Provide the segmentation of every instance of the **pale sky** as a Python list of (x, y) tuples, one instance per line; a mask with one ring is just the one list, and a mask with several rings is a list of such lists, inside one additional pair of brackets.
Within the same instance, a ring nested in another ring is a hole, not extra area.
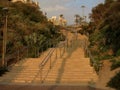
[[(75, 14), (79, 14), (81, 16), (83, 15), (83, 13), (82, 15), (83, 9), (80, 7), (83, 5), (85, 6), (84, 10), (84, 14), (85, 16), (89, 17), (88, 16), (90, 12), (91, 14), (91, 9), (96, 6), (96, 5), (100, 3), (104, 3), (104, 0), (38, 0), (39, 4), (40, 2), (40, 7), (42, 11), (47, 13), (47, 17), (49, 18), (53, 16), (57, 16), (57, 17), (61, 14), (63, 14), (69, 25), (70, 24), (74, 24)], [(89, 20), (88, 18), (86, 19)]]

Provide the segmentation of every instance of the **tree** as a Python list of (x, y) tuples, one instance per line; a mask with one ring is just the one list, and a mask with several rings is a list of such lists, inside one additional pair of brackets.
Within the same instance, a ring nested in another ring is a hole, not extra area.
[[(22, 50), (22, 49), (27, 47), (30, 52), (29, 53), (29, 57), (35, 57), (36, 49), (39, 51), (41, 51), (41, 48), (43, 48), (43, 47), (40, 47), (42, 44), (49, 40), (51, 40), (60, 36), (60, 35), (57, 30), (58, 30), (52, 23), (48, 22), (47, 18), (39, 8), (38, 6), (33, 5), (29, 3), (15, 2), (17, 3), (10, 3), (8, 9), (9, 7), (8, 24), (8, 31), (7, 38), (8, 36), (7, 45), (7, 55), (15, 54), (16, 53), (16, 51)], [(0, 2), (0, 13), (2, 12), (2, 8), (7, 6), (6, 2), (8, 1), (4, 0), (0, 0), (1, 4)], [(0, 14), (0, 29), (1, 31), (3, 26), (2, 23), (2, 18), (4, 18), (4, 16)], [(47, 49), (47, 44), (44, 45), (44, 49), (44, 50)], [(23, 54), (23, 52), (19, 53), (22, 54)], [(0, 42), (2, 41), (0, 38)], [(15, 57), (17, 55), (14, 55), (14, 56)]]
[[(98, 54), (94, 55), (99, 58), (99, 56), (105, 56), (103, 57), (109, 56), (108, 60), (112, 59), (110, 57), (113, 57), (113, 59), (115, 59), (117, 63), (113, 63), (112, 68), (114, 68), (115, 69), (120, 67), (120, 59), (119, 61), (120, 53), (120, 41), (119, 43), (120, 37), (120, 17), (119, 19), (120, 15), (120, 2), (119, 2), (120, 0), (105, 0), (105, 3), (104, 4), (100, 4), (92, 9), (92, 13), (90, 17), (91, 17), (91, 24), (95, 26), (94, 31), (93, 28), (91, 28), (93, 31), (91, 34), (90, 37), (92, 47), (95, 47), (91, 49), (97, 48), (96, 51), (95, 50), (93, 51), (98, 53)], [(120, 72), (119, 72), (108, 82), (107, 86), (114, 88), (117, 90), (119, 90), (120, 88)], [(104, 60), (104, 58), (101, 59)], [(97, 51), (98, 50), (100, 51)], [(116, 60), (117, 59), (119, 60)]]
[(60, 17), (63, 18), (63, 14), (60, 14)]
[(61, 26), (65, 26), (66, 22), (65, 18), (64, 18), (63, 14), (60, 14), (59, 19), (59, 25)]
[(80, 17), (77, 13), (75, 16), (75, 22), (77, 26), (80, 22)]
[(93, 8), (92, 10), (92, 14), (90, 14), (91, 23), (92, 22), (96, 23), (94, 24), (97, 25), (101, 22), (102, 19), (103, 21), (104, 16), (103, 18), (105, 11), (106, 13), (106, 8), (104, 4), (99, 4), (99, 5)]

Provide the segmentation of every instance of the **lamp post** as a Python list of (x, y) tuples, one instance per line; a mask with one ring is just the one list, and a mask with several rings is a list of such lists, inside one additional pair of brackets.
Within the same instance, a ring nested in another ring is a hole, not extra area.
[(85, 20), (86, 23), (86, 20), (87, 16), (84, 16)]
[(82, 15), (84, 19), (84, 10), (85, 6), (83, 5), (81, 6), (82, 10)]
[(3, 36), (3, 42), (2, 55), (2, 65), (3, 67), (7, 67), (7, 62), (5, 58), (6, 53), (6, 49), (7, 39), (7, 24), (8, 12), (8, 8), (4, 8), (2, 9), (5, 16), (4, 19), (4, 23)]

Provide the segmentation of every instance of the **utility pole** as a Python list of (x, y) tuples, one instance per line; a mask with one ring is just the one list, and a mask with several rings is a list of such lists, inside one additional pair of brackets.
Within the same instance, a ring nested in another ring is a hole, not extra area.
[(84, 10), (85, 6), (83, 5), (81, 6), (82, 10), (82, 14), (84, 20)]
[(3, 36), (3, 44), (2, 48), (3, 46), (2, 51), (2, 67), (7, 67), (7, 62), (5, 58), (6, 54), (6, 50), (7, 40), (7, 24), (8, 12), (8, 8), (3, 8), (3, 12), (5, 16), (4, 19), (4, 23)]

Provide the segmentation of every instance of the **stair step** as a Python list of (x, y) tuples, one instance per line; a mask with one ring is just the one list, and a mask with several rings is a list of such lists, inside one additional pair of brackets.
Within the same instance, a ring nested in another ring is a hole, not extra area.
[[(94, 77), (90, 76), (92, 77), (82, 77), (84, 76), (76, 77), (72, 78), (74, 77), (66, 77), (64, 76), (60, 78), (61, 79), (69, 79), (67, 80), (72, 79), (77, 79), (75, 80), (80, 79), (92, 79), (97, 80), (97, 77), (92, 78)], [(53, 79), (51, 78), (55, 79), (59, 79), (59, 78), (60, 77), (50, 76), (45, 79), (50, 79), (48, 78)]]
[[(96, 82), (98, 80), (98, 76), (96, 74), (93, 69), (94, 68), (90, 66), (90, 59), (84, 57), (84, 52), (82, 48), (76, 48), (74, 52), (73, 48), (74, 50), (74, 47), (68, 48), (72, 50), (70, 50), (66, 49), (67, 52), (61, 54), (62, 56), (60, 56), (60, 52), (61, 53), (60, 50), (64, 50), (64, 48), (61, 47), (56, 49), (51, 58), (52, 66), (51, 70), (49, 67), (50, 65), (50, 61), (47, 62), (42, 71), (42, 74), (44, 78), (46, 74), (46, 77), (44, 83), (64, 83), (87, 83), (93, 80), (94, 81)], [(23, 83), (21, 84), (30, 83), (41, 83), (41, 75), (40, 64), (44, 58), (48, 53), (50, 49), (46, 51), (48, 52), (44, 52), (44, 56), (42, 53), (41, 57), (37, 58), (32, 58), (26, 59), (22, 61), (21, 61), (16, 64), (11, 68), (10, 72), (6, 72), (1, 78), (0, 76), (0, 82), (17, 83)], [(57, 60), (56, 57), (56, 51), (57, 49)]]
[[(56, 66), (54, 70), (60, 70), (58, 69), (65, 70), (70, 70), (68, 71), (73, 70), (78, 70), (83, 71), (81, 70), (85, 71), (89, 70), (93, 70), (93, 68), (89, 66), (79, 67), (76, 66), (76, 69), (75, 66), (65, 66), (63, 67), (65, 68), (61, 68), (64, 66), (61, 65), (57, 66)], [(53, 68), (52, 69), (53, 71)]]
[(56, 64), (57, 63), (67, 63), (72, 65), (79, 64), (86, 64), (87, 65), (88, 64), (89, 66), (90, 61), (86, 60), (85, 61), (79, 60), (74, 61), (76, 60), (57, 60)]
[[(59, 80), (53, 79), (46, 79), (45, 82), (56, 82), (67, 83), (65, 82), (69, 83), (80, 82), (87, 82), (87, 83), (93, 80), (91, 79), (71, 79), (67, 78), (69, 79), (63, 79)], [(37, 80), (36, 79), (36, 81), (37, 81)]]
[(31, 82), (31, 81), (19, 80), (13, 80), (10, 82), (15, 83), (22, 83)]

